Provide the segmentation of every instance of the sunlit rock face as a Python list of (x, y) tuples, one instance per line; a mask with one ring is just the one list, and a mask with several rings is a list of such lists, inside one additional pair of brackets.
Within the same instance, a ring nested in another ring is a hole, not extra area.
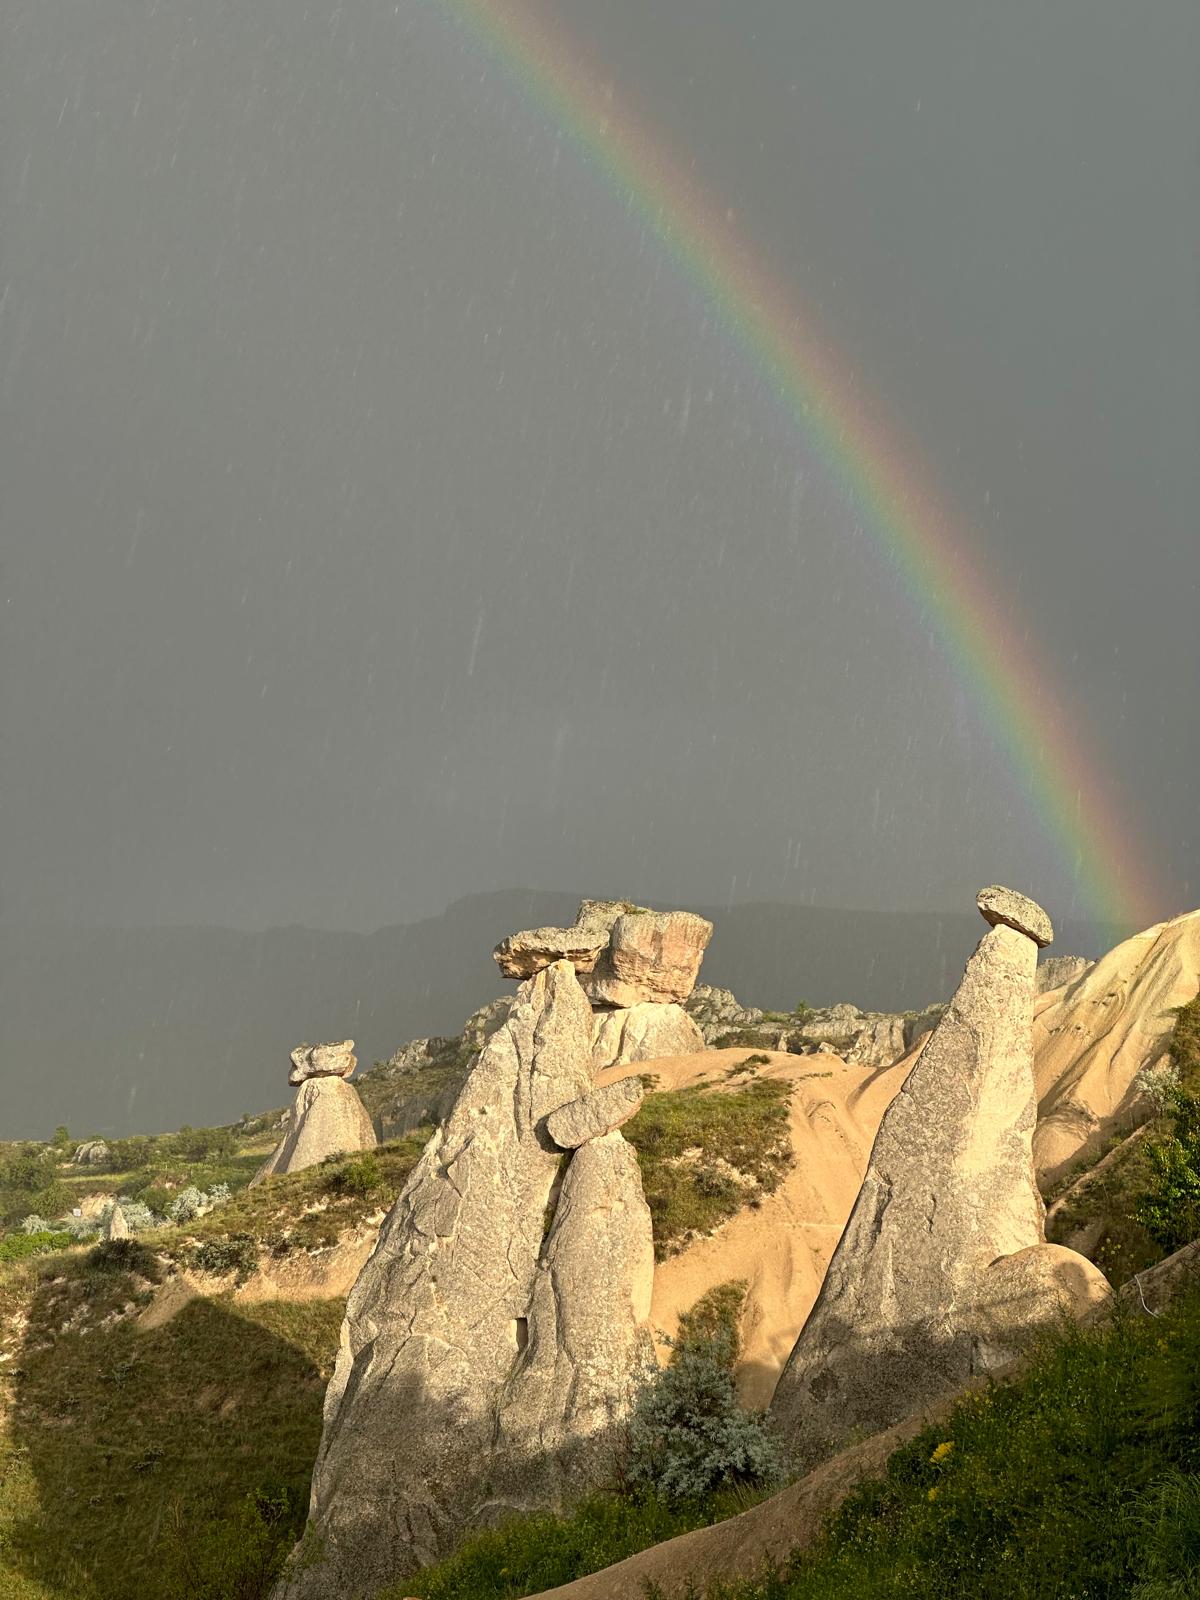
[(353, 1039), (325, 1044), (301, 1045), (291, 1052), (292, 1067), (288, 1080), (297, 1087), (285, 1135), (251, 1182), (255, 1185), (272, 1174), (296, 1172), (319, 1163), (331, 1156), (374, 1148), (377, 1142), (373, 1124), (354, 1087), (346, 1081), (356, 1068)]
[[(372, 1592), (446, 1553), (467, 1530), (515, 1505), (552, 1504), (611, 1468), (611, 1452), (649, 1348), (647, 1321), (653, 1266), (651, 1226), (633, 1150), (608, 1124), (619, 1111), (611, 1094), (593, 1104), (590, 1007), (569, 962), (562, 959), (524, 981), (500, 1025), (488, 1036), (444, 1125), (436, 1131), (381, 1230), (379, 1242), (349, 1297), (312, 1485), (309, 1540), (322, 1554), (309, 1565), (303, 1544), (276, 1595), (314, 1600)], [(583, 1141), (571, 1155), (554, 1141), (548, 1127), (562, 1108), (575, 1108), (561, 1131)]]
[(1032, 1048), (1033, 1001), (1038, 939), (1050, 926), (1041, 908), (1006, 891), (989, 890), (984, 915), (992, 924), (971, 958), (957, 992), (881, 1123), (859, 1194), (816, 1301), (778, 1383), (771, 1412), (803, 1463), (819, 1459), (856, 1431), (877, 1432), (945, 1392), (1012, 1358), (1039, 1331), (1100, 1301), (1110, 1292), (1102, 1274), (1083, 1257), (1044, 1242), (1044, 1213), (1034, 1176), (1032, 1141), (1036, 1110)]

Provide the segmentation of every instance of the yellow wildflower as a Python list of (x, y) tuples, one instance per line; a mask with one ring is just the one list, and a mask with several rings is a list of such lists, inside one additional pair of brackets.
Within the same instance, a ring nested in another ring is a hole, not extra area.
[(938, 1486), (932, 1486), (928, 1492), (928, 1499), (931, 1503), (938, 1497)]
[(951, 1440), (940, 1443), (935, 1449), (930, 1458), (931, 1463), (939, 1463), (947, 1458), (954, 1449), (954, 1442)]

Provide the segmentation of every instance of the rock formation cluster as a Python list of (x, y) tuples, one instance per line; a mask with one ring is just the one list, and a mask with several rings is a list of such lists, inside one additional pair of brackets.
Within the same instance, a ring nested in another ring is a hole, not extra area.
[(889, 1013), (865, 1012), (854, 1005), (843, 1003), (821, 1008), (805, 1008), (789, 1016), (740, 1005), (730, 990), (698, 985), (684, 1007), (698, 1026), (706, 1044), (711, 1047), (746, 1047), (780, 1050), (799, 1055), (833, 1051), (849, 1064), (884, 1067), (895, 1061), (921, 1037), (932, 1030), (946, 1006), (933, 1005), (920, 1012)]
[(819, 1459), (854, 1432), (877, 1432), (1016, 1355), (1030, 1336), (1068, 1314), (1078, 1315), (1110, 1293), (1103, 1275), (1085, 1258), (1044, 1240), (1044, 1212), (1034, 1175), (1032, 1143), (1036, 1109), (1031, 1045), (1037, 950), (1053, 937), (1049, 919), (1039, 906), (1012, 891), (992, 886), (976, 902), (990, 927), (970, 959), (959, 988), (880, 1124), (862, 1186), (817, 1298), (777, 1386), (771, 1412), (802, 1462)]
[(593, 1009), (592, 1058), (595, 1069), (663, 1056), (690, 1054), (705, 1048), (702, 1033), (682, 1006), (692, 993), (713, 928), (706, 919), (684, 911), (656, 911), (625, 902), (584, 899), (572, 928), (539, 928), (512, 934), (498, 945), (493, 956), (505, 977), (525, 979), (558, 960), (569, 960)]
[(349, 1079), (356, 1067), (353, 1039), (328, 1043), (299, 1045), (292, 1051), (289, 1083), (297, 1088), (286, 1133), (251, 1182), (256, 1184), (271, 1174), (295, 1172), (316, 1164), (330, 1156), (375, 1147), (377, 1142), (372, 1122)]
[(543, 962), (522, 954), (531, 969), (498, 1027), (486, 1038), (446, 1121), (436, 1131), (389, 1216), (348, 1301), (335, 1371), (326, 1395), (323, 1435), (313, 1477), (310, 1522), (321, 1558), (310, 1565), (301, 1554), (275, 1593), (302, 1600), (366, 1594), (445, 1553), (466, 1530), (518, 1508), (553, 1505), (609, 1475), (616, 1433), (653, 1358), (648, 1320), (653, 1273), (652, 1227), (635, 1154), (618, 1130), (640, 1100), (640, 1085), (593, 1089), (591, 1006), (566, 955)]

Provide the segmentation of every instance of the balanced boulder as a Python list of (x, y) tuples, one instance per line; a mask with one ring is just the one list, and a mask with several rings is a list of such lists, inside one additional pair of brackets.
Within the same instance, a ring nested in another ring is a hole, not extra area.
[(593, 1030), (592, 1061), (596, 1071), (612, 1066), (653, 1059), (657, 1057), (693, 1054), (705, 1048), (703, 1035), (688, 1013), (677, 1003), (661, 1004), (644, 1002), (628, 1008), (595, 1011)]
[(619, 1128), (633, 1116), (641, 1105), (644, 1095), (643, 1085), (637, 1077), (621, 1079), (559, 1108), (547, 1118), (547, 1131), (556, 1144), (565, 1149), (576, 1149), (589, 1141), (600, 1138)]
[(319, 1163), (330, 1156), (374, 1148), (377, 1142), (373, 1125), (354, 1087), (346, 1081), (356, 1066), (352, 1040), (320, 1045), (300, 1045), (291, 1053), (292, 1069), (288, 1081), (298, 1086), (285, 1135), (251, 1182), (255, 1184), (272, 1174), (295, 1172)]
[(980, 896), (980, 911), (992, 925), (970, 959), (960, 986), (879, 1126), (863, 1183), (819, 1294), (777, 1385), (771, 1412), (803, 1465), (822, 1458), (854, 1432), (877, 1432), (1016, 1355), (1031, 1337), (1068, 1314), (1079, 1315), (1109, 1295), (1105, 1278), (1086, 1258), (1044, 1242), (1044, 1211), (1034, 1176), (1032, 1149), (1035, 1109), (1032, 1051), (1033, 996), (1038, 945), (1051, 937), (1049, 917), (1026, 898), (993, 887)]

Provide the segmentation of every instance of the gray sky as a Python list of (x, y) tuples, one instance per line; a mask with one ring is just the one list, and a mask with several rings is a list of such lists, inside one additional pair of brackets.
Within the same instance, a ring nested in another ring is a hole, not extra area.
[[(517, 884), (699, 903), (778, 898), (851, 906), (957, 908), (993, 877), (1030, 887), (1063, 915), (1074, 907), (1073, 869), (1039, 826), (981, 714), (800, 437), (642, 227), (432, 0), (57, 6), (9, 0), (0, 19), (0, 435), (3, 530), (3, 914), (11, 920), (368, 928), (433, 912), (463, 893)], [(1197, 902), (1200, 615), (1197, 9), (1192, 0), (873, 4), (771, 0), (546, 0), (632, 104), (737, 214), (743, 233), (801, 289), (875, 404), (896, 416), (962, 514), (975, 555), (1049, 660), (1128, 819), (1131, 843), (1169, 884), (1165, 913)]]

